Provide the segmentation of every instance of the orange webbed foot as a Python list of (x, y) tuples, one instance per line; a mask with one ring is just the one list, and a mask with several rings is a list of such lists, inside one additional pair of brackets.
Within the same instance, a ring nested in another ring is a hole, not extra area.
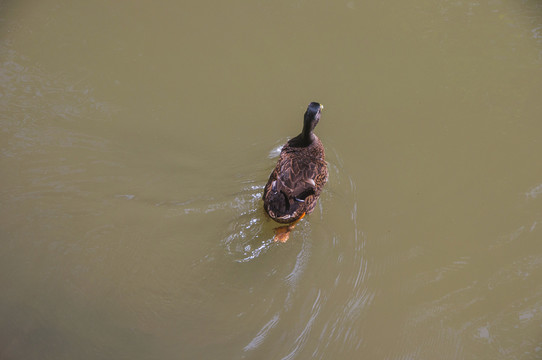
[(275, 232), (274, 241), (277, 242), (285, 243), (289, 238), (290, 232), (290, 226), (282, 226), (277, 228), (276, 227)]
[(303, 213), (300, 217), (299, 219), (288, 225), (275, 228), (275, 232), (274, 241), (277, 242), (285, 243), (289, 238), (291, 230), (293, 230), (295, 226), (305, 215), (305, 213)]

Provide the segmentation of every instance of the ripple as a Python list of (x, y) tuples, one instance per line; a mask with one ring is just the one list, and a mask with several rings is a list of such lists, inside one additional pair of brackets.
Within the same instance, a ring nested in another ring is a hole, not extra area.
[(264, 341), (266, 337), (270, 330), (274, 328), (277, 324), (280, 318), (280, 313), (275, 313), (271, 319), (267, 322), (250, 342), (247, 346), (244, 347), (244, 352), (254, 350), (260, 346)]
[[(263, 186), (256, 188), (243, 188), (236, 197), (235, 217), (230, 223), (224, 242), (227, 255), (233, 257), (234, 261), (241, 263), (276, 255), (282, 251), (280, 260), (274, 258), (273, 263), (280, 261), (280, 270), (267, 279), (269, 286), (275, 286), (271, 282), (280, 282), (284, 290), (275, 294), (272, 300), (277, 310), (261, 315), (261, 323), (243, 349), (245, 356), (258, 357), (259, 352), (264, 352), (274, 358), (291, 359), (309, 356), (313, 358), (324, 358), (333, 354), (332, 347), (339, 341), (347, 348), (358, 349), (361, 344), (361, 336), (352, 326), (363, 317), (374, 298), (375, 292), (365, 284), (369, 273), (369, 266), (363, 255), (365, 236), (358, 226), (358, 206), (356, 198), (356, 184), (345, 169), (340, 154), (332, 147), (328, 147), (328, 167), (330, 175), (329, 181), (322, 193), (317, 210), (296, 227), (295, 234), (287, 244), (275, 244), (272, 239), (272, 227), (277, 225), (269, 220), (261, 208), (260, 196)], [(310, 339), (319, 339), (318, 344), (307, 353)], [(270, 157), (277, 152), (281, 148), (275, 148), (270, 153)], [(261, 185), (266, 179), (267, 173), (261, 177)], [(340, 211), (340, 214), (328, 214), (329, 211)], [(305, 289), (310, 276), (310, 289)], [(323, 260), (327, 261), (323, 267), (318, 264)], [(278, 251), (268, 251), (273, 248)]]
[[(216, 252), (211, 258), (215, 260), (222, 258), (234, 264), (243, 264), (243, 268), (231, 267), (232, 271), (244, 273), (249, 269), (258, 275), (248, 295), (256, 300), (248, 312), (253, 319), (252, 328), (242, 335), (248, 339), (239, 349), (241, 357), (258, 358), (265, 353), (268, 358), (291, 359), (305, 357), (309, 348), (313, 358), (325, 358), (333, 354), (332, 348), (339, 342), (344, 348), (356, 349), (361, 346), (361, 335), (354, 326), (365, 315), (375, 296), (375, 291), (366, 284), (370, 272), (368, 261), (364, 258), (365, 235), (358, 226), (359, 208), (356, 197), (356, 184), (345, 169), (340, 154), (332, 147), (328, 147), (329, 181), (323, 191), (316, 211), (298, 224), (287, 244), (274, 243), (273, 230), (278, 224), (269, 219), (263, 209), (261, 197), (265, 181), (274, 164), (270, 162), (265, 166), (251, 173), (244, 169), (236, 169), (238, 181), (225, 186), (231, 186), (229, 195), (222, 195), (229, 190), (221, 189), (222, 194), (174, 203), (170, 210), (175, 212), (174, 216), (183, 216), (191, 214), (212, 214), (226, 220), (220, 238), (220, 246), (209, 251)], [(250, 164), (259, 163), (262, 153), (253, 155), (254, 160), (245, 162)], [(313, 338), (319, 338), (318, 344), (314, 347)], [(269, 153), (278, 153), (278, 147)], [(266, 289), (276, 289), (270, 292)]]
[(525, 196), (528, 198), (534, 199), (537, 197), (541, 194), (542, 194), (542, 184), (540, 184), (538, 185), (533, 187), (526, 192), (525, 191)]
[(233, 258), (235, 262), (246, 262), (254, 260), (269, 250), (274, 244), (271, 229), (265, 226), (266, 221), (264, 212), (261, 206), (261, 194), (263, 190), (263, 185), (259, 186), (253, 185), (243, 189), (230, 203), (230, 207), (236, 213), (234, 217), (230, 222), (228, 226), (227, 233), (222, 241), (227, 254)]
[[(282, 149), (284, 145), (284, 144), (282, 144), (275, 147), (269, 152), (268, 157), (268, 158), (273, 159), (278, 158)], [(285, 143), (287, 141), (283, 142)]]

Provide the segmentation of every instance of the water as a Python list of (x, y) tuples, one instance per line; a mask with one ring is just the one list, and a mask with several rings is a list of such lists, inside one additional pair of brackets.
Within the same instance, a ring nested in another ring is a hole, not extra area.
[[(542, 8), (538, 1), (486, 1), (336, 2), (291, 0), (271, 3), (239, 1), (217, 4), (201, 2), (126, 3), (47, 1), (0, 2), (0, 183), (0, 359), (340, 359), (542, 359), (542, 204), (541, 135), (542, 91)], [(274, 223), (265, 216), (260, 196), (282, 144), (301, 130), (303, 113), (310, 100), (326, 105), (316, 132), (325, 146), (331, 175), (315, 211), (300, 222), (285, 245), (272, 242)]]

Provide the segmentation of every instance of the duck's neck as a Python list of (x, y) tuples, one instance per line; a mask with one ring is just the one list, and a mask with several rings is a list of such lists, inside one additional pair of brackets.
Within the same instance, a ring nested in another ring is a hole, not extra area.
[(303, 144), (305, 145), (309, 145), (313, 142), (314, 138), (313, 130), (310, 124), (305, 123), (302, 131), (300, 135), (300, 139)]

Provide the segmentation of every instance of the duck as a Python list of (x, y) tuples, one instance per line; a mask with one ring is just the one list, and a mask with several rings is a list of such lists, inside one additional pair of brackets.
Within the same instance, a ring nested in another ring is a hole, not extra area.
[(284, 243), (289, 239), (290, 233), (299, 221), (314, 210), (322, 190), (328, 179), (328, 171), (323, 144), (318, 137), (314, 134), (314, 130), (320, 119), (323, 107), (319, 102), (310, 102), (304, 115), (303, 126), (301, 133), (288, 141), (282, 147), (279, 158), (264, 188), (263, 195), (264, 209), (270, 218), (279, 223), (288, 224), (275, 229), (274, 241)]

